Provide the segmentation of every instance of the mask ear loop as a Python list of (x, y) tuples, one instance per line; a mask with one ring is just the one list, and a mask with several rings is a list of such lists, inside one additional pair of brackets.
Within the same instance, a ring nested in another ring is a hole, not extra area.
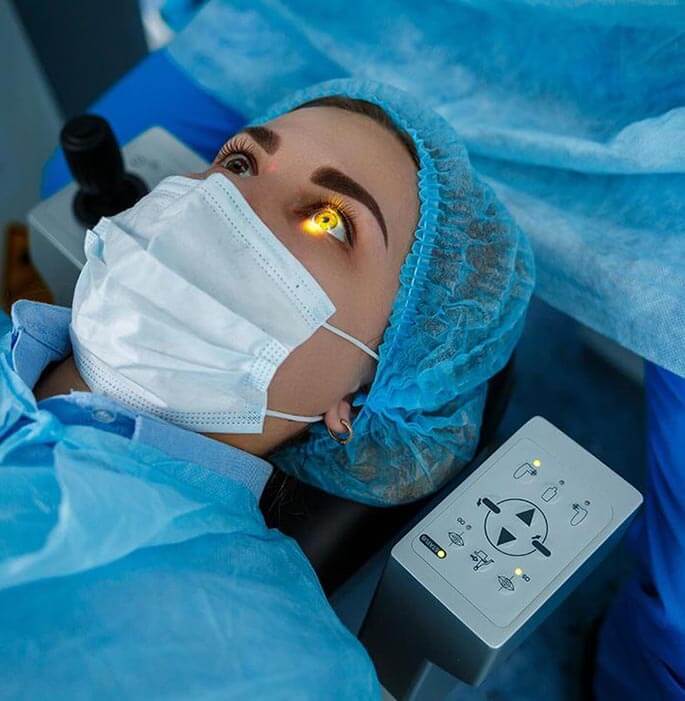
[(345, 339), (365, 352), (377, 361), (379, 360), (379, 355), (367, 346), (365, 344), (349, 334), (331, 325), (327, 322), (323, 322), (322, 326), (332, 332)]
[[(380, 356), (362, 342), (349, 334), (325, 322), (321, 325), (334, 333), (345, 339), (378, 361)], [(325, 418), (324, 415), (314, 416), (307, 416), (297, 415), (266, 409), (265, 415), (285, 419), (306, 423), (312, 423), (320, 421)], [(342, 440), (327, 427), (330, 436), (340, 444), (346, 444), (351, 440), (353, 433), (351, 425), (344, 419), (340, 419), (341, 423), (346, 427), (349, 435)]]
[(305, 416), (286, 413), (273, 410), (267, 409), (265, 414), (272, 417), (286, 419), (306, 423), (314, 423), (323, 420), (325, 415), (311, 416)]
[[(325, 321), (322, 326), (348, 341), (365, 352), (377, 361), (379, 360), (379, 355), (362, 342), (349, 334), (333, 326)], [(347, 435), (342, 439), (338, 434), (334, 432), (327, 426), (328, 432), (331, 438), (339, 444), (344, 445), (350, 442), (353, 437), (353, 430), (351, 424), (345, 419), (341, 417), (340, 422), (347, 430)]]

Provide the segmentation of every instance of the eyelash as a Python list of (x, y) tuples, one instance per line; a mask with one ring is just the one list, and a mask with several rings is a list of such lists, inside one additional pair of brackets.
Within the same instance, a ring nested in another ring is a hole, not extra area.
[[(340, 214), (343, 220), (347, 233), (348, 244), (353, 247), (356, 240), (357, 222), (357, 215), (353, 207), (338, 196), (331, 197), (319, 200), (311, 204), (295, 210), (299, 216), (310, 217), (322, 209), (331, 209)], [(233, 155), (246, 155), (254, 171), (258, 173), (257, 161), (254, 146), (244, 137), (238, 136), (223, 145), (213, 164), (219, 164)]]
[(243, 136), (237, 136), (223, 145), (214, 162), (217, 164), (227, 159), (229, 156), (237, 154), (248, 156), (253, 168), (257, 171), (255, 152), (253, 145)]

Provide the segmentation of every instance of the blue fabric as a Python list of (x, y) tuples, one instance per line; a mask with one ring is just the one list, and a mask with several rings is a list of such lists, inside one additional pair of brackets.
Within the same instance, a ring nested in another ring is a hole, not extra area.
[(184, 28), (190, 21), (201, 6), (205, 4), (206, 0), (165, 0), (161, 8), (161, 15), (166, 23), (173, 31), (177, 32)]
[(683, 701), (685, 697), (685, 379), (647, 362), (645, 369), (645, 382), (647, 409), (647, 442), (648, 482), (643, 511), (630, 532), (630, 541), (637, 560), (636, 574), (626, 584), (611, 607), (601, 632), (595, 686), (598, 699)]
[(682, 207), (685, 191), (685, 7), (669, 0), (593, 0), (581, 3), (555, 0), (463, 1), (418, 3), (401, 0), (329, 0), (319, 12), (306, 0), (273, 3), (269, 0), (210, 0), (168, 47), (171, 57), (213, 96), (253, 118), (275, 100), (315, 82), (349, 75), (382, 81), (412, 91), (423, 104), (435, 108), (460, 132), (476, 169), (492, 187), (533, 242), (538, 269), (538, 293), (547, 302), (639, 354), (680, 375), (685, 375), (685, 219)]
[[(162, 49), (149, 55), (90, 107), (89, 112), (103, 116), (109, 121), (120, 144), (124, 144), (154, 125), (163, 127), (208, 161), (212, 160), (227, 138), (240, 129), (246, 120), (239, 112), (222, 104), (194, 83)], [(60, 148), (44, 166), (42, 182), (42, 198), (48, 197), (66, 185), (72, 179)]]
[(317, 84), (293, 93), (255, 119), (253, 123), (264, 123), (310, 100), (335, 93), (370, 101), (382, 107), (397, 126), (413, 138), (421, 163), (418, 173), (419, 221), (414, 240), (400, 272), (400, 284), (378, 352), (380, 357), (370, 390), (357, 392), (352, 405), (361, 409), (353, 421), (354, 439), (344, 446), (332, 441), (323, 422), (310, 427), (307, 440), (287, 443), (270, 455), (270, 460), (285, 471), (334, 494), (370, 504), (386, 505), (411, 501), (436, 490), (471, 460), (477, 447), (488, 380), (506, 364), (520, 336), (534, 283), (534, 268), (530, 244), (489, 187), (480, 181), (455, 130), (441, 117), (404, 91), (371, 81), (344, 79)]
[(4, 311), (0, 310), (0, 337), (4, 336), (11, 327), (11, 322), (10, 318)]
[(266, 527), (256, 501), (271, 468), (264, 461), (227, 446), (207, 446), (212, 440), (131, 411), (98, 394), (75, 392), (36, 402), (30, 387), (47, 363), (68, 353), (65, 333), (68, 309), (24, 302), (13, 307), (13, 328), (0, 339), (0, 675), (2, 698), (21, 699), (282, 699), (379, 699), (380, 693), (374, 669), (363, 648), (334, 615), (307, 560), (293, 539)]
[[(120, 417), (125, 417), (124, 425), (135, 426), (135, 439), (160, 449), (177, 459), (195, 462), (215, 471), (223, 473), (245, 484), (258, 499), (272, 471), (271, 465), (265, 460), (233, 447), (143, 413), (134, 414), (119, 404), (92, 392), (73, 392), (69, 395), (62, 395), (39, 402), (40, 407), (48, 410), (64, 421), (72, 422), (74, 412), (80, 423), (95, 426), (109, 422), (106, 415), (110, 409)], [(63, 359), (72, 353), (69, 332), (71, 309), (25, 300), (20, 300), (12, 306), (13, 343), (10, 351), (14, 369), (28, 387), (33, 387), (48, 364)], [(113, 423), (106, 430), (114, 430), (118, 427)], [(98, 412), (106, 403), (108, 408), (103, 412)]]

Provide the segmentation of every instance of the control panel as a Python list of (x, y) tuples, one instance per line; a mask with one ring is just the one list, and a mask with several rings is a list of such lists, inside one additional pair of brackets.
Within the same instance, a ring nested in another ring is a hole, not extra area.
[(592, 480), (583, 479), (582, 471), (551, 454), (536, 441), (522, 437), (488, 468), (479, 472), (478, 478), (436, 514), (412, 540), (412, 549), (434, 570), (496, 625), (507, 626), (541, 593), (549, 582), (611, 523), (613, 511), (610, 500), (598, 494)]
[(639, 491), (544, 418), (532, 418), (459, 484), (431, 504), (414, 527), (394, 545), (359, 636), (373, 659), (382, 684), (400, 700), (421, 680), (426, 681), (428, 668), (438, 669), (471, 684), (480, 684), (495, 664), (524, 639), (571, 592), (616, 543), (643, 500)]

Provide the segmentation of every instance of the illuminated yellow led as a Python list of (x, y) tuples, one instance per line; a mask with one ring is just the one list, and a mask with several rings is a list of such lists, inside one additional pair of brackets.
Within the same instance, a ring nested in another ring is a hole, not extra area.
[(445, 558), (446, 556), (446, 552), (443, 550), (438, 550), (437, 552), (437, 556), (440, 558)]
[(522, 576), (523, 572), (522, 568), (518, 567), (516, 567), (514, 571), (514, 574), (517, 576)]
[(541, 465), (542, 464), (540, 459), (534, 459), (532, 464), (533, 464), (534, 467), (539, 468)]

